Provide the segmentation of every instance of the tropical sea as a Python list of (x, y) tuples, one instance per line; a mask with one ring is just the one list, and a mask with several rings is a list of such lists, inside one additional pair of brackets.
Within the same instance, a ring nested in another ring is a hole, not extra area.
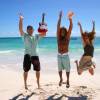
[[(23, 41), (21, 37), (9, 37), (5, 38), (0, 38), (0, 67), (2, 68), (6, 68), (18, 71), (22, 71), (22, 67), (24, 54), (24, 45)], [(38, 53), (40, 57), (41, 64), (43, 71), (48, 70), (53, 71), (51, 72), (55, 72), (56, 69), (57, 71), (57, 41), (56, 37), (44, 37), (46, 38), (42, 38), (39, 42), (37, 48)], [(75, 69), (75, 65), (74, 62), (77, 58), (79, 60), (83, 53), (83, 48), (82, 44), (81, 39), (80, 37), (72, 37), (70, 41), (69, 49), (69, 53), (71, 61), (71, 65), (72, 69), (71, 67), (72, 70)], [(100, 69), (99, 67), (100, 63), (100, 37), (96, 37), (94, 43), (95, 50), (94, 55), (93, 62), (94, 60), (97, 66), (97, 69), (96, 69), (99, 73)]]

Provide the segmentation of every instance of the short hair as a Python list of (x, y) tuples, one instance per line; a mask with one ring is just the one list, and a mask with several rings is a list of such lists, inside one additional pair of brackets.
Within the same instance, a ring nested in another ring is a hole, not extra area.
[(30, 25), (27, 26), (27, 31), (28, 29), (32, 29), (34, 28)]

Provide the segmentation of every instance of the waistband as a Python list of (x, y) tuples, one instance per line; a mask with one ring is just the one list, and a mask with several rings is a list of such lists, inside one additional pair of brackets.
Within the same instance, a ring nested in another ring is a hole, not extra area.
[(59, 56), (65, 56), (69, 55), (69, 53), (65, 53), (61, 54), (62, 53), (58, 53)]

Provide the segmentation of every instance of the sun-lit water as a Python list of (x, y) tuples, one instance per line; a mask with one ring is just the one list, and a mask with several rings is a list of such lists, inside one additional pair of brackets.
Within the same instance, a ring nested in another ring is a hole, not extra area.
[[(5, 68), (6, 67), (12, 68), (12, 65), (14, 69), (20, 68), (18, 67), (21, 66), (22, 66), (24, 51), (24, 44), (22, 38), (18, 37), (19, 38), (0, 38), (0, 63), (1, 67)], [(57, 65), (57, 41), (56, 37), (44, 37), (46, 38), (42, 38), (39, 42), (38, 47), (37, 47), (41, 62), (42, 63), (48, 65), (50, 68), (50, 64), (55, 64), (56, 67)], [(81, 39), (80, 37), (72, 37), (70, 41), (69, 50), (70, 58), (72, 62), (72, 64), (75, 59), (79, 59), (83, 53), (83, 49)], [(94, 44), (95, 50), (94, 55), (94, 59), (96, 62), (98, 66), (100, 63), (99, 64), (100, 58), (100, 39), (98, 36), (95, 40)], [(17, 65), (17, 68), (16, 67)]]

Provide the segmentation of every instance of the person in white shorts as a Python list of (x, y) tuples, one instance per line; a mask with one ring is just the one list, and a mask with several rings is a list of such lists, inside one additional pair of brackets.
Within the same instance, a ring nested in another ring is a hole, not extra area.
[(59, 15), (59, 17), (57, 27), (57, 36), (58, 50), (58, 70), (60, 79), (59, 84), (59, 86), (61, 86), (63, 82), (62, 74), (62, 70), (66, 70), (66, 75), (67, 79), (66, 86), (68, 89), (70, 86), (69, 82), (70, 68), (70, 61), (68, 53), (69, 49), (68, 51), (69, 45), (70, 37), (73, 25), (72, 20), (72, 16), (75, 14), (73, 12), (69, 12), (68, 14), (68, 18), (70, 22), (70, 25), (68, 29), (64, 27), (61, 27), (61, 22), (62, 14), (62, 10)]

